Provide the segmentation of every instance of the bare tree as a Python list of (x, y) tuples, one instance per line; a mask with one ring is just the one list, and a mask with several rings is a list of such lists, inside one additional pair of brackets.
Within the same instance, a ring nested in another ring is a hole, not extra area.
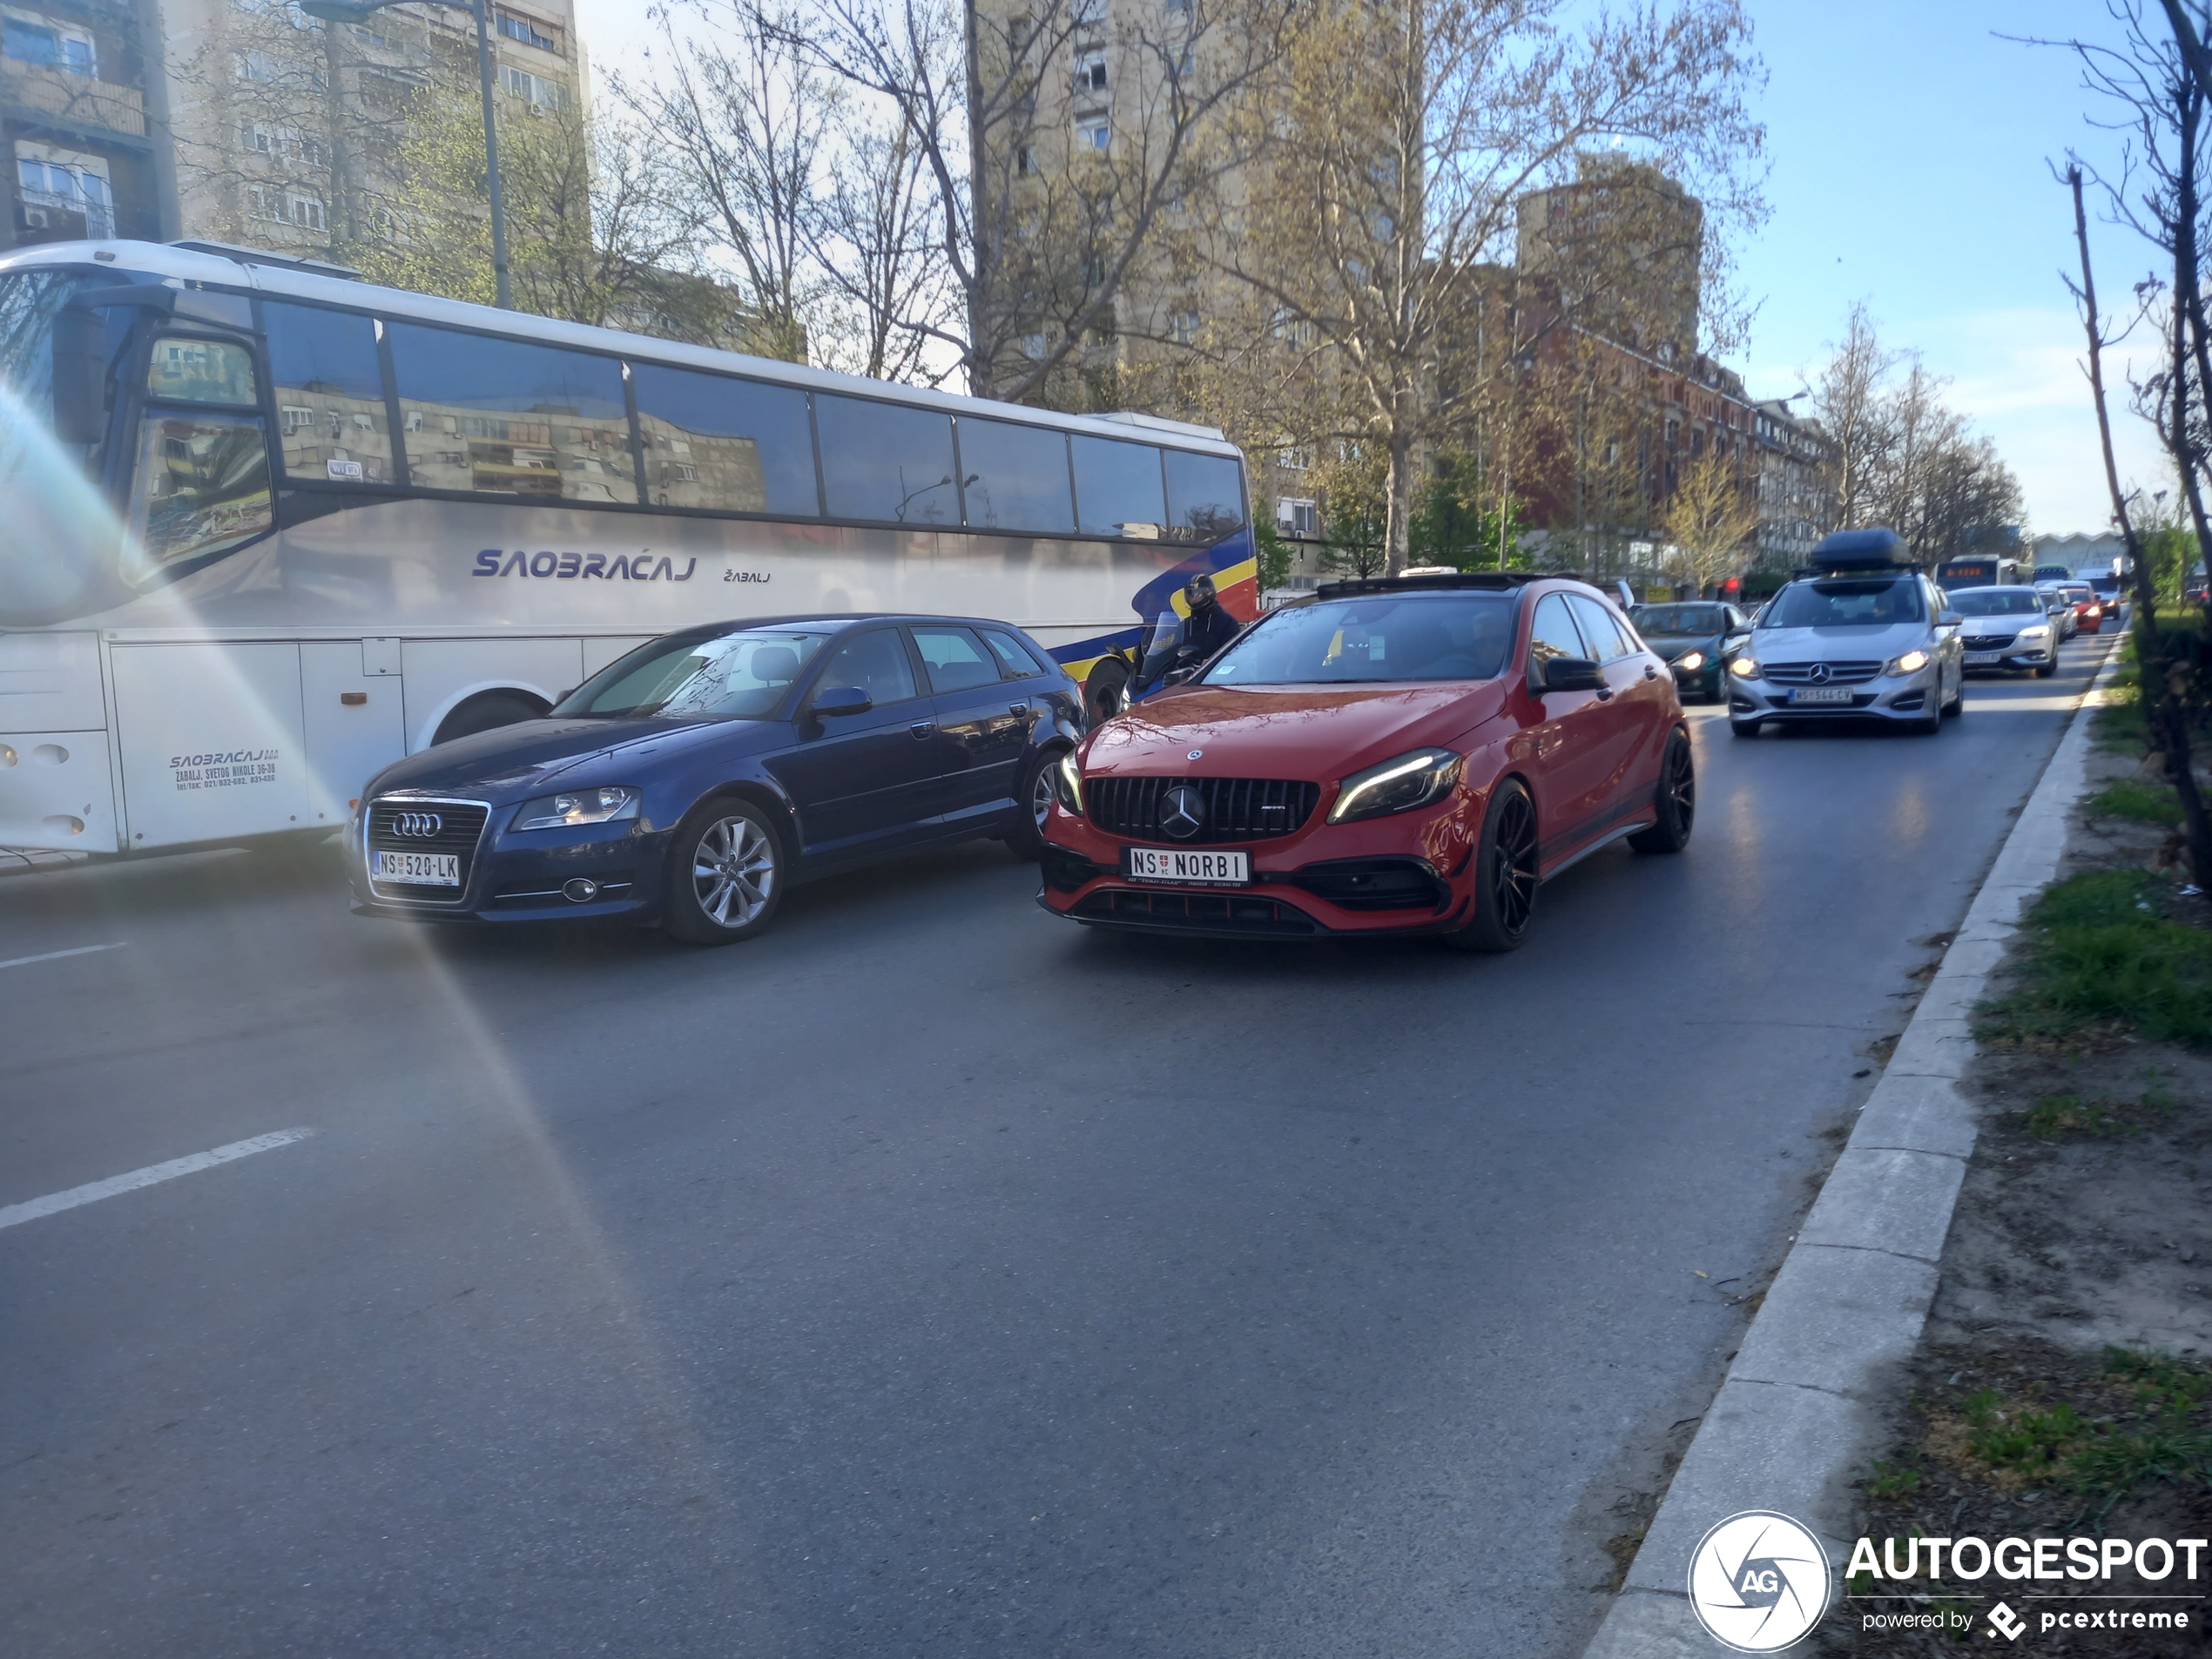
[(1832, 344), (1831, 358), (1808, 388), (1811, 411), (1829, 438), (1828, 485), (1835, 502), (1838, 523), (1847, 528), (1861, 524), (1874, 502), (1877, 477), (1887, 465), (1897, 439), (1894, 407), (1886, 385), (1902, 354), (1882, 345), (1865, 303), (1858, 301), (1848, 313), (1844, 341)]
[[(1117, 330), (1116, 301), (1126, 280), (1149, 254), (1163, 218), (1195, 201), (1243, 158), (1225, 114), (1275, 57), (1280, 9), (1270, 0), (1184, 0), (1174, 5), (1109, 7), (1100, 0), (1048, 0), (996, 10), (969, 0), (955, 10), (944, 0), (825, 0), (819, 13), (789, 34), (821, 69), (894, 105), (934, 182), (934, 251), (959, 299), (955, 315), (933, 318), (925, 308), (900, 320), (954, 357), (971, 392), (1018, 401), (1045, 396), (1083, 365), (1085, 347)], [(1091, 96), (1111, 89), (1110, 104), (1094, 115)]]
[(934, 178), (925, 153), (897, 109), (873, 110), (869, 98), (856, 97), (847, 101), (828, 193), (812, 219), (808, 238), (825, 294), (816, 327), (816, 356), (829, 366), (872, 378), (938, 383), (947, 368), (932, 361), (933, 333), (956, 320), (959, 297), (931, 237), (939, 214)]
[[(1520, 198), (1539, 185), (1568, 184), (1583, 151), (1629, 144), (1653, 172), (1683, 182), (1722, 217), (1746, 217), (1757, 209), (1749, 172), (1764, 136), (1744, 100), (1760, 73), (1737, 0), (1682, 0), (1670, 10), (1642, 5), (1568, 25), (1559, 0), (1414, 0), (1379, 10), (1355, 0), (1324, 0), (1300, 8), (1287, 63), (1260, 111), (1273, 139), (1245, 212), (1226, 225), (1215, 256), (1221, 269), (1332, 347), (1339, 387), (1386, 456), (1389, 568), (1403, 569), (1424, 451), (1460, 440), (1500, 384), (1489, 373), (1439, 374), (1447, 340), (1473, 317), (1496, 317), (1497, 269), (1509, 260)], [(1524, 355), (1511, 323), (1494, 361), (1510, 371)]]

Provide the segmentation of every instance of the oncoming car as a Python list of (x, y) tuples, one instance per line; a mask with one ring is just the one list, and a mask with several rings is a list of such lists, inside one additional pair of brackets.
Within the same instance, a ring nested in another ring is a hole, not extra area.
[(1673, 678), (1609, 600), (1574, 578), (1507, 574), (1367, 580), (1326, 585), (1312, 605), (1270, 612), (1197, 672), (1102, 725), (1052, 769), (1057, 796), (1044, 825), (1042, 904), (1076, 921), (1129, 929), (1279, 938), (1426, 932), (1469, 950), (1508, 951), (1526, 939), (1539, 884), (1622, 837), (1641, 852), (1676, 853), (1688, 842), (1696, 808), (1692, 752)]
[(1946, 600), (1952, 610), (1966, 618), (1959, 630), (1963, 667), (2031, 671), (2038, 677), (2048, 678), (2055, 671), (2058, 638), (2042, 596), (2033, 588), (2007, 586), (1946, 590)]
[(1082, 735), (1082, 692), (1032, 639), (1006, 624), (965, 618), (868, 616), (763, 619), (688, 630), (649, 642), (604, 668), (540, 718), (434, 746), (383, 770), (364, 789), (350, 839), (354, 913), (390, 918), (510, 922), (583, 916), (657, 921), (689, 943), (733, 943), (765, 929), (791, 883), (918, 847), (991, 835), (1032, 856), (1051, 792), (1046, 769)]
[(1727, 694), (1725, 662), (1750, 631), (1750, 623), (1734, 605), (1716, 601), (1644, 604), (1629, 613), (1642, 638), (1671, 666), (1679, 692), (1724, 703)]
[(1913, 564), (1898, 563), (1904, 544), (1892, 531), (1838, 532), (1815, 550), (1814, 562), (1763, 607), (1750, 640), (1730, 660), (1730, 728), (1737, 736), (1754, 737), (1764, 725), (1831, 722), (1841, 718), (1881, 720), (1928, 734), (1963, 706), (1964, 674), (1957, 614), (1942, 609), (1939, 592)]

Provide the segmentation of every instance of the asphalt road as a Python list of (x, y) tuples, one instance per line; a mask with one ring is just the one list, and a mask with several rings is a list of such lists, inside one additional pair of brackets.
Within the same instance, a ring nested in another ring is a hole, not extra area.
[(1034, 875), (988, 844), (797, 892), (768, 940), (704, 954), (645, 934), (458, 934), (350, 919), (329, 866), (255, 853), (199, 855), (0, 880), (0, 959), (119, 945), (0, 970), (0, 1207), (287, 1128), (313, 1137), (0, 1231), (0, 1628), (16, 1655), (460, 1655), (1567, 1656), (1595, 1628), (1623, 1501), (1701, 1408), (1744, 1323), (1736, 1298), (1771, 1272), (1877, 1051), (2031, 788), (2103, 642), (2080, 641), (2055, 681), (1973, 682), (1966, 714), (1934, 738), (1827, 732), (1736, 741), (1699, 709), (1700, 819), (1680, 859), (1602, 853), (1542, 891), (1534, 942), (1508, 959), (1466, 959), (1431, 944), (1251, 947), (1096, 937), (1036, 909)]

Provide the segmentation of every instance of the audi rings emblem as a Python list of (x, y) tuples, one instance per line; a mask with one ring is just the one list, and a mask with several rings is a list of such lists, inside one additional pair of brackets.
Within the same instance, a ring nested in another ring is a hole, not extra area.
[(1180, 840), (1189, 840), (1199, 833), (1205, 819), (1204, 799), (1200, 791), (1188, 785), (1182, 785), (1167, 791), (1162, 799), (1157, 825), (1163, 834)]
[(1814, 684), (1826, 684), (1831, 677), (1831, 668), (1824, 663), (1813, 664), (1808, 674), (1808, 679)]
[(395, 814), (392, 823), (392, 832), (398, 836), (415, 838), (429, 838), (436, 836), (442, 829), (442, 817), (435, 813), (402, 812)]

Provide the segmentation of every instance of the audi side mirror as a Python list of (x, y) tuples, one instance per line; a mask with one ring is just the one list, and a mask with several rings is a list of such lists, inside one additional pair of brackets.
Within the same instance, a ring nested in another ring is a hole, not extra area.
[(1544, 664), (1542, 690), (1546, 691), (1598, 691), (1607, 689), (1602, 666), (1592, 660), (1561, 657), (1549, 659)]
[(817, 718), (837, 718), (861, 714), (873, 710), (873, 699), (864, 689), (853, 686), (826, 687), (816, 693), (810, 706), (812, 714)]

